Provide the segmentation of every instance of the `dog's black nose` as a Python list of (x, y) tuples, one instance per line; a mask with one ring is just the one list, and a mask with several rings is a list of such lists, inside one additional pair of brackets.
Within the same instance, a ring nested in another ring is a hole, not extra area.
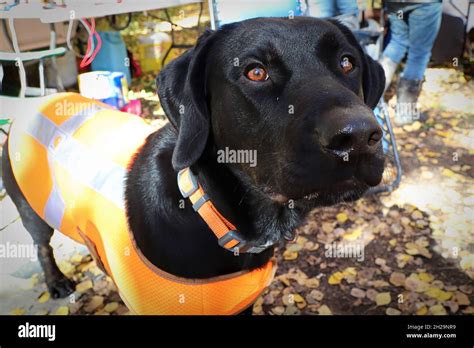
[(374, 116), (368, 113), (358, 116), (351, 116), (346, 113), (342, 115), (334, 115), (333, 121), (329, 125), (320, 135), (320, 143), (328, 150), (339, 156), (354, 154), (374, 153), (379, 148), (379, 144), (382, 138), (383, 133)]

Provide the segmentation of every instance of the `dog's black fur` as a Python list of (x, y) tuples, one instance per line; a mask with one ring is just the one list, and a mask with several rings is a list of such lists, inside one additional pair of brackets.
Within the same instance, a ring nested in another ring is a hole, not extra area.
[[(206, 278), (264, 265), (273, 254), (273, 244), (290, 235), (311, 208), (359, 198), (369, 186), (377, 185), (381, 178), (384, 162), (380, 139), (381, 131), (372, 112), (383, 92), (384, 76), (382, 68), (364, 53), (351, 32), (336, 21), (327, 21), (310, 18), (289, 19), (255, 19), (225, 26), (215, 32), (207, 31), (199, 40), (196, 46), (166, 66), (157, 79), (159, 98), (170, 123), (148, 137), (144, 146), (135, 156), (126, 184), (127, 218), (138, 247), (153, 264), (170, 273), (186, 278)], [(186, 200), (184, 210), (176, 181), (177, 170), (190, 166), (203, 187), (219, 210), (247, 239), (271, 246), (262, 253), (235, 255), (219, 246), (214, 235)], [(4, 179), (6, 188), (19, 210), (24, 224), (40, 247), (40, 259), (45, 270), (47, 283), (54, 296), (66, 296), (71, 285), (56, 267), (48, 244), (52, 229), (34, 213), (20, 192), (12, 174), (5, 145), (4, 150)], [(217, 151), (223, 148), (257, 150), (258, 165), (217, 163)], [(251, 81), (244, 75), (255, 63), (268, 70), (269, 80), (260, 82)], [(341, 69), (340, 60), (349, 56), (355, 69), (346, 75)]]

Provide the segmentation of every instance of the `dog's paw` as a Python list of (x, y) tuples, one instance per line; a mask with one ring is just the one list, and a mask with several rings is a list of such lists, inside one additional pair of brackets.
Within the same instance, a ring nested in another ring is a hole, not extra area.
[(53, 299), (63, 298), (72, 293), (75, 291), (75, 283), (69, 279), (64, 277), (64, 278), (54, 280), (48, 284), (48, 289), (51, 296)]

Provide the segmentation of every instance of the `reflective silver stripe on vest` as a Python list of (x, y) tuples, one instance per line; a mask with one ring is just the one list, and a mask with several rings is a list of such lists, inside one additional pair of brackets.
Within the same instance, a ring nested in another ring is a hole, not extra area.
[(116, 164), (109, 159), (104, 158), (87, 148), (82, 144), (72, 137), (65, 141), (55, 156), (55, 160), (70, 173), (73, 178), (82, 184), (94, 190), (121, 208), (124, 208), (124, 202), (123, 193), (126, 174), (126, 169)]
[(52, 191), (49, 196), (44, 209), (44, 217), (46, 222), (52, 227), (59, 230), (64, 215), (65, 209), (65, 203), (63, 199), (59, 190), (58, 186), (54, 180), (53, 181)]
[[(77, 181), (99, 193), (122, 209), (124, 208), (124, 199), (123, 195), (126, 170), (109, 159), (103, 158), (83, 145), (72, 137), (76, 130), (99, 111), (106, 109), (93, 103), (93, 106), (71, 117), (59, 126), (43, 115), (37, 114), (34, 121), (29, 124), (26, 132), (47, 148), (49, 166), (53, 169), (53, 162), (57, 162)], [(52, 177), (53, 187), (44, 209), (44, 215), (46, 222), (56, 229), (60, 227), (65, 212), (65, 203), (60, 191), (57, 181), (52, 170)], [(55, 142), (58, 137), (62, 138), (55, 148)]]

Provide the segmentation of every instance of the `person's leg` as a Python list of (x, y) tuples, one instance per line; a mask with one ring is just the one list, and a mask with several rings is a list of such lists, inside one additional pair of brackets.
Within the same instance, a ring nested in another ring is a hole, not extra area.
[(422, 4), (411, 12), (408, 18), (409, 34), (409, 45), (407, 62), (402, 77), (409, 80), (422, 80), (430, 58), (432, 48), (440, 27), (442, 15), (442, 3), (433, 3), (431, 4)]
[(407, 52), (409, 43), (408, 26), (404, 19), (399, 17), (396, 12), (390, 12), (389, 17), (391, 34), (391, 38), (382, 55), (380, 61), (385, 73), (386, 82), (385, 89), (387, 89), (390, 84), (398, 65)]
[(383, 56), (387, 57), (397, 64), (399, 64), (405, 55), (408, 49), (409, 43), (409, 35), (408, 26), (404, 19), (398, 17), (397, 13), (390, 13), (389, 16), (391, 34), (391, 38), (389, 43), (386, 47), (383, 53)]
[(421, 90), (424, 74), (430, 58), (433, 45), (440, 27), (442, 12), (441, 3), (435, 4), (423, 4), (419, 5), (410, 13), (408, 18), (409, 34), (409, 45), (407, 62), (399, 82), (397, 93), (397, 116), (396, 123), (401, 124), (409, 123), (419, 119), (424, 116), (420, 111), (418, 103), (418, 97)]
[(335, 16), (336, 14), (336, 10), (335, 1), (337, 0), (309, 0), (307, 1), (308, 9), (308, 15), (312, 17), (322, 18), (326, 18)]
[(337, 15), (347, 15), (358, 16), (358, 11), (359, 13), (358, 7), (357, 0), (336, 0), (336, 5)]
[(358, 7), (357, 0), (336, 0), (336, 10), (337, 18), (341, 23), (345, 25), (352, 30), (356, 30), (360, 28), (359, 18), (358, 16), (359, 12)]

